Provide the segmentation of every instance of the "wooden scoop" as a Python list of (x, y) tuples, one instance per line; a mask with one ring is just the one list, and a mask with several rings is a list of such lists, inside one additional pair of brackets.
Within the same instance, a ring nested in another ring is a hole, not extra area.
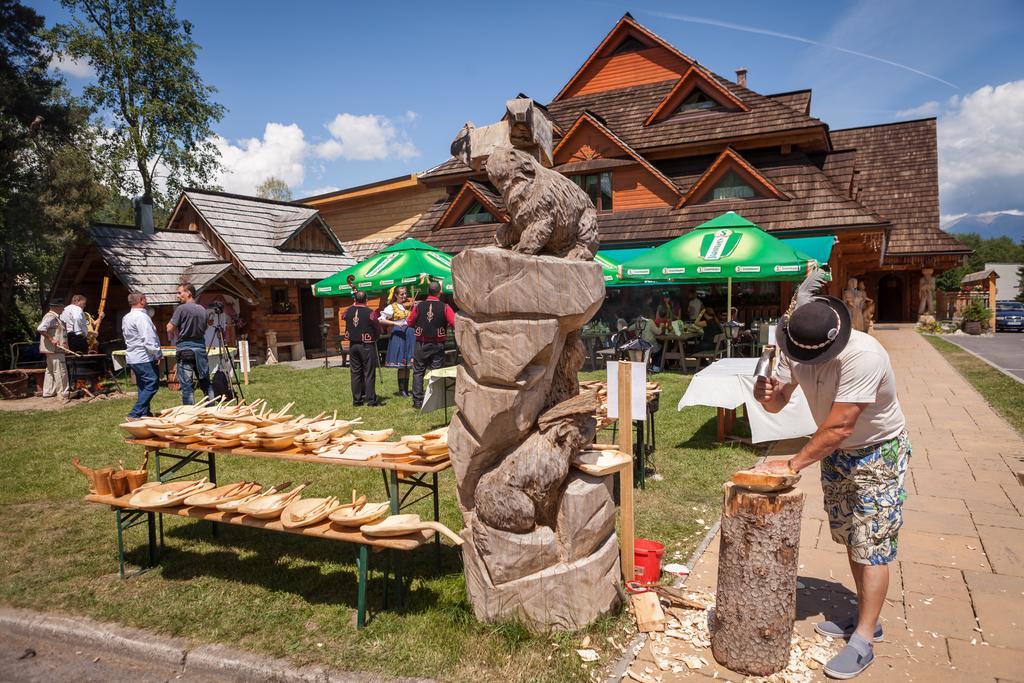
[(420, 516), (416, 514), (400, 514), (390, 516), (376, 523), (363, 525), (359, 528), (365, 535), (386, 537), (391, 536), (402, 536), (413, 532), (425, 530), (434, 530), (449, 538), (454, 543), (461, 546), (464, 542), (462, 538), (442, 524), (434, 521), (421, 521)]
[(753, 491), (763, 493), (779, 491), (793, 487), (800, 479), (800, 474), (790, 474), (769, 472), (752, 469), (744, 469), (732, 474), (731, 481), (736, 485)]

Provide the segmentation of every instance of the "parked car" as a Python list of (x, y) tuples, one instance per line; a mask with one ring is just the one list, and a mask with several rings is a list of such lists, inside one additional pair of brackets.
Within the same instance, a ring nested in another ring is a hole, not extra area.
[(1024, 331), (1024, 303), (1013, 301), (999, 301), (996, 305), (996, 331)]

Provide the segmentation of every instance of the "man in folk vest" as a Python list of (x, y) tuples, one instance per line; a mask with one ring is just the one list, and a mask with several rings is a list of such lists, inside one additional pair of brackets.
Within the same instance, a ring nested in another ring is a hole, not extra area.
[(453, 329), (455, 324), (455, 314), (452, 308), (439, 300), (442, 285), (436, 281), (431, 281), (428, 287), (428, 297), (413, 308), (407, 320), (408, 326), (415, 330), (416, 348), (413, 358), (413, 407), (417, 410), (421, 409), (424, 396), (423, 380), (427, 369), (440, 369), (444, 363), (444, 344), (449, 329)]
[(354, 304), (347, 309), (344, 315), (346, 326), (346, 335), (349, 341), (349, 362), (354, 406), (366, 405), (371, 406), (380, 406), (375, 389), (376, 369), (378, 364), (377, 351), (377, 341), (380, 335), (380, 327), (377, 321), (377, 314), (366, 305), (366, 292), (355, 292), (354, 297)]

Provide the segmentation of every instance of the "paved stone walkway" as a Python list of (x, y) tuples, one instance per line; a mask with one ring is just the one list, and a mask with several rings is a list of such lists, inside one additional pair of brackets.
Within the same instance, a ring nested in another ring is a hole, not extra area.
[[(1024, 681), (1024, 489), (1013, 474), (1024, 469), (1024, 441), (934, 349), (910, 327), (876, 332), (892, 359), (913, 445), (903, 530), (900, 534), (899, 561), (893, 564), (891, 583), (883, 613), (885, 641), (875, 646), (877, 660), (858, 680), (907, 681)], [(853, 583), (842, 548), (831, 540), (823, 508), (817, 467), (806, 470), (799, 487), (807, 493), (802, 524), (796, 632), (813, 638), (813, 622), (855, 612)], [(694, 568), (686, 588), (715, 592), (719, 540), (717, 536)], [(711, 665), (691, 672), (653, 671), (665, 682), (700, 674), (735, 681), (743, 678), (715, 664), (709, 650), (701, 653)], [(771, 457), (792, 454), (801, 444), (797, 440), (776, 444)], [(652, 658), (648, 645), (632, 667), (641, 671)], [(690, 654), (678, 640), (665, 639), (676, 650)]]

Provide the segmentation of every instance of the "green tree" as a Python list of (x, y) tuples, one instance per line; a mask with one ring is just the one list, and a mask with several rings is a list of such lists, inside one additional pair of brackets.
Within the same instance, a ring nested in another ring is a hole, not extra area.
[(85, 87), (84, 96), (104, 117), (104, 169), (108, 185), (119, 189), (124, 194), (139, 194), (159, 205), (167, 205), (186, 186), (210, 186), (219, 167), (219, 154), (213, 142), (211, 125), (222, 117), (225, 108), (211, 99), (216, 90), (204, 83), (194, 64), (199, 46), (193, 41), (191, 22), (177, 20), (173, 0), (60, 0), (72, 12), (72, 23), (57, 26), (53, 33), (57, 45), (71, 57), (87, 59), (96, 71), (96, 83)]
[(292, 193), (285, 181), (275, 176), (271, 176), (257, 186), (256, 191), (256, 195), (262, 198), (283, 201), (290, 201), (292, 198)]
[[(74, 239), (83, 232), (93, 211), (102, 203), (106, 191), (96, 180), (91, 153), (95, 146), (89, 111), (74, 100), (48, 69), (52, 54), (44, 38), (44, 18), (15, 0), (0, 0), (0, 267), (0, 335), (5, 339), (32, 338), (34, 327), (32, 318), (40, 313), (62, 254)], [(6, 344), (0, 354), (6, 354)]]
[(999, 262), (1006, 263), (1024, 262), (1024, 243), (1020, 244), (1014, 243), (1012, 239), (1006, 236), (984, 239), (976, 233), (964, 233), (956, 235), (957, 239), (966, 246), (973, 250), (966, 263), (956, 268), (943, 272), (937, 279), (937, 286), (944, 291), (953, 291), (959, 289), (961, 279), (966, 274), (983, 270), (985, 263)]

